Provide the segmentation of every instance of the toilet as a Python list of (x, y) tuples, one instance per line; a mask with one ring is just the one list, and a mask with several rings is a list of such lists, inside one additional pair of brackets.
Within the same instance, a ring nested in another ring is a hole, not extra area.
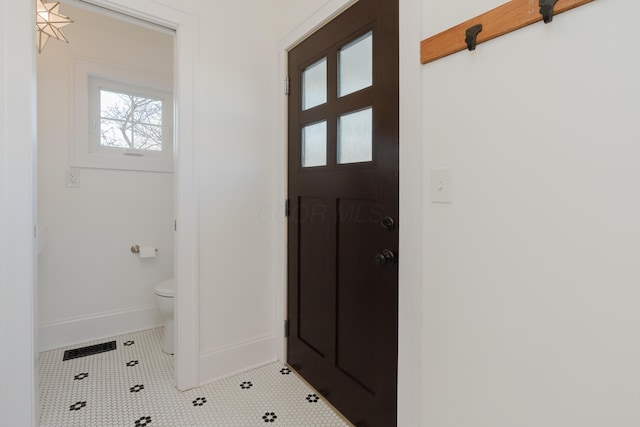
[(169, 354), (174, 354), (174, 279), (170, 279), (157, 284), (154, 288), (156, 304), (164, 321), (164, 336), (162, 346), (162, 351)]

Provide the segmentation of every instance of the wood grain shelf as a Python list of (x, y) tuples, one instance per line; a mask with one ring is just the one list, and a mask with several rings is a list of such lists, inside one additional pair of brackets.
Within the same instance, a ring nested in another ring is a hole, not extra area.
[[(479, 44), (543, 20), (540, 10), (539, 0), (512, 0), (496, 8), (426, 39), (421, 42), (421, 63), (425, 64), (463, 50), (467, 49), (466, 36), (466, 30), (478, 24), (482, 24), (482, 30), (477, 36), (475, 43)], [(569, 10), (586, 4), (594, 0), (558, 0), (552, 12), (556, 15)]]

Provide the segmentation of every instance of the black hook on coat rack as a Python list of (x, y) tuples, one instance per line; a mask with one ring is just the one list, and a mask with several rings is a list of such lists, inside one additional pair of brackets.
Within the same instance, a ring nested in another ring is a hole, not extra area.
[(467, 45), (468, 50), (471, 51), (475, 50), (477, 42), (477, 35), (481, 32), (483, 28), (482, 24), (478, 24), (471, 27), (466, 30), (466, 36), (465, 41)]
[(553, 18), (554, 10), (553, 10), (555, 5), (558, 0), (539, 0), (540, 12), (543, 18), (545, 24), (550, 23)]

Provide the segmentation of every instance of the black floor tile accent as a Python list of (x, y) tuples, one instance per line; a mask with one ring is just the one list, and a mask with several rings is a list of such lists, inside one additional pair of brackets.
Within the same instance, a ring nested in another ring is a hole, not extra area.
[(271, 412), (267, 412), (262, 418), (266, 423), (273, 423), (277, 419), (277, 415), (275, 413)]

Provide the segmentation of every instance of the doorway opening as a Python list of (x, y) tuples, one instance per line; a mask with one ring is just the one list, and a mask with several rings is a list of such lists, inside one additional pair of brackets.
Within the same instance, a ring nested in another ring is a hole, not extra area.
[[(162, 325), (163, 321), (154, 302), (154, 285), (174, 276), (179, 260), (174, 254), (177, 202), (174, 189), (180, 178), (173, 173), (175, 147), (179, 140), (175, 137), (173, 111), (175, 31), (81, 1), (66, 1), (61, 4), (60, 13), (71, 17), (73, 24), (64, 28), (69, 45), (51, 39), (37, 59), (38, 103), (38, 285), (39, 351), (71, 345)], [(133, 247), (152, 248), (151, 254), (133, 253)]]

